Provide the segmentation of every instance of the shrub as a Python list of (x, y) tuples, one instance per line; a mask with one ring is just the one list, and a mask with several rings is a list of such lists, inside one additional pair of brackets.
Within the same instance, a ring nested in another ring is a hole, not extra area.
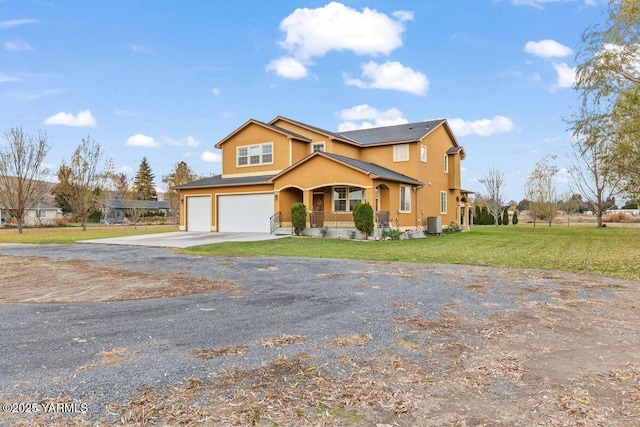
[(401, 240), (402, 236), (402, 232), (400, 230), (393, 228), (394, 229), (384, 228), (381, 234), (381, 238), (384, 240)]
[(364, 234), (366, 239), (372, 231), (374, 227), (373, 218), (373, 210), (371, 206), (366, 201), (365, 203), (357, 203), (353, 210), (353, 216), (356, 229), (360, 231)]
[(476, 205), (475, 211), (474, 224), (477, 225), (494, 225), (495, 223), (493, 218), (489, 212), (486, 206), (482, 207)]
[(306, 207), (303, 203), (295, 203), (291, 205), (291, 218), (294, 231), (296, 235), (301, 235), (306, 227), (306, 218), (307, 214)]
[(319, 226), (319, 231), (322, 237), (326, 237), (328, 234), (329, 229), (328, 228), (327, 226), (321, 226), (320, 228)]
[(454, 221), (453, 221), (447, 226), (449, 227), (444, 228), (443, 231), (444, 234), (449, 234), (458, 232), (462, 231), (460, 225)]
[(509, 216), (508, 209), (504, 209), (502, 219), (502, 225), (509, 225)]
[(512, 223), (513, 225), (517, 225), (518, 223), (518, 219), (517, 212), (514, 211), (513, 217), (512, 219)]

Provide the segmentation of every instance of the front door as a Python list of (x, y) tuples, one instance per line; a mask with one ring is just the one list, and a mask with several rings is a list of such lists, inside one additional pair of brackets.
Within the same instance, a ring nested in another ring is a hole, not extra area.
[(311, 226), (319, 227), (323, 227), (324, 215), (324, 193), (314, 193), (313, 196), (314, 224)]

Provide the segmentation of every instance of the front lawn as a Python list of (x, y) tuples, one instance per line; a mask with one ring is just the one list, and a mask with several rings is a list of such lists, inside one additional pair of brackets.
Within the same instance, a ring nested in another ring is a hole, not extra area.
[(579, 226), (532, 227), (524, 225), (503, 227), (483, 226), (472, 227), (472, 231), (436, 237), (398, 241), (356, 241), (344, 239), (294, 238), (255, 242), (230, 242), (198, 246), (185, 249), (187, 253), (219, 255), (296, 256), (300, 257), (339, 258), (379, 261), (397, 261), (481, 265), (503, 267), (548, 269), (609, 276), (636, 280), (640, 280), (640, 228), (603, 228)]
[(22, 234), (18, 233), (18, 229), (0, 229), (0, 243), (30, 243), (35, 244), (50, 243), (67, 244), (76, 242), (81, 240), (85, 240), (148, 234), (177, 231), (176, 227), (172, 225), (168, 225), (156, 226), (157, 225), (142, 226), (138, 225), (137, 228), (130, 226), (92, 226), (87, 228), (87, 231), (82, 231), (82, 228), (78, 227), (44, 228), (24, 228)]

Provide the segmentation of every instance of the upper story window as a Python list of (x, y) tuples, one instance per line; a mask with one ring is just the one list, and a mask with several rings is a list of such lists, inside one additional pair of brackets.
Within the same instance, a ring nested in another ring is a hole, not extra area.
[(311, 151), (312, 153), (318, 151), (325, 152), (325, 142), (315, 142), (317, 143), (313, 143), (311, 147)]
[(265, 143), (256, 145), (237, 147), (237, 166), (248, 166), (273, 163), (273, 143)]
[(409, 161), (409, 145), (407, 144), (402, 144), (398, 145), (394, 145), (393, 148), (393, 162)]
[(420, 148), (420, 159), (421, 161), (426, 163), (427, 161), (427, 148), (425, 145), (421, 145)]
[(448, 173), (449, 169), (449, 157), (446, 153), (444, 156), (444, 173)]

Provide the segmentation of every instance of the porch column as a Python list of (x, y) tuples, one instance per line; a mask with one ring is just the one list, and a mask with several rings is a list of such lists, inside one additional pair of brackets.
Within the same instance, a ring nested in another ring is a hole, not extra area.
[[(313, 194), (311, 190), (304, 190), (303, 193), (303, 198), (302, 202), (306, 207), (307, 213), (313, 211)], [(309, 217), (307, 214), (307, 222), (306, 227), (309, 228), (310, 226)]]

